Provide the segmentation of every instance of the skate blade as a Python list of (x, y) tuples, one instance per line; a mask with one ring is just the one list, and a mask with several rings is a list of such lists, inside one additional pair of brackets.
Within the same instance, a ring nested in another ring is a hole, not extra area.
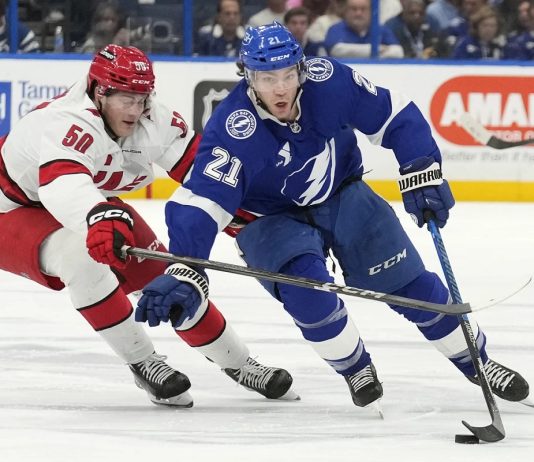
[(370, 409), (376, 412), (381, 419), (384, 420), (384, 415), (380, 401), (381, 401), (380, 398), (379, 398), (365, 407)]
[(157, 405), (173, 407), (182, 408), (189, 408), (193, 407), (193, 399), (189, 392), (188, 391), (176, 396), (168, 398), (157, 398), (149, 393), (147, 393), (151, 402)]
[[(277, 398), (268, 398), (266, 399), (273, 400), (293, 401), (297, 401), (300, 400), (300, 396), (294, 391), (290, 388), (285, 394)], [(260, 395), (264, 396), (256, 390), (253, 389), (240, 384), (236, 385), (240, 386), (248, 391), (260, 394)]]
[(291, 401), (300, 401), (301, 399), (299, 395), (292, 389), (290, 388), (285, 394), (278, 398), (277, 397), (278, 400)]
[(519, 403), (529, 407), (534, 408), (534, 401), (529, 397), (528, 397), (523, 400), (519, 401)]

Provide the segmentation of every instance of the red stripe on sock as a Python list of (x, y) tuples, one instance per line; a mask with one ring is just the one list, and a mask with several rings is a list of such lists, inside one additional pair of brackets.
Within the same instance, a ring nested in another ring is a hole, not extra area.
[(195, 326), (187, 330), (180, 331), (176, 330), (177, 335), (189, 345), (192, 347), (197, 347), (209, 344), (216, 340), (224, 331), (226, 324), (226, 320), (220, 311), (216, 308), (214, 304), (210, 301), (207, 309), (204, 315)]
[(133, 310), (131, 303), (121, 288), (117, 287), (118, 288), (104, 299), (97, 303), (86, 307), (77, 309), (82, 315), (96, 331), (102, 330), (119, 324), (129, 317)]

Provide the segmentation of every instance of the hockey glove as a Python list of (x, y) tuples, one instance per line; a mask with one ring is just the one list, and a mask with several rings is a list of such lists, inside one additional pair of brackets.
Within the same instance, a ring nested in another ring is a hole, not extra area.
[(86, 239), (86, 245), (90, 256), (98, 262), (122, 269), (126, 267), (126, 259), (122, 256), (121, 251), (122, 246), (126, 245), (131, 246), (135, 245), (133, 233), (133, 219), (130, 213), (126, 208), (119, 205), (106, 202), (101, 202), (91, 209), (87, 216), (88, 231)]
[(207, 280), (203, 275), (183, 264), (173, 264), (166, 269), (164, 273), (153, 280), (143, 289), (143, 295), (138, 302), (135, 314), (135, 320), (139, 322), (148, 322), (149, 326), (157, 326), (162, 322), (171, 321), (174, 328), (180, 327), (187, 319), (192, 319), (200, 307), (207, 304), (209, 290)]
[(425, 224), (424, 215), (424, 210), (429, 210), (434, 216), (436, 224), (441, 228), (445, 225), (449, 216), (449, 210), (454, 206), (455, 202), (451, 191), (447, 181), (442, 179), (441, 167), (437, 161), (432, 157), (420, 157), (400, 167), (401, 176), (399, 180), (399, 185), (402, 196), (405, 209), (411, 216), (418, 226), (421, 227)]

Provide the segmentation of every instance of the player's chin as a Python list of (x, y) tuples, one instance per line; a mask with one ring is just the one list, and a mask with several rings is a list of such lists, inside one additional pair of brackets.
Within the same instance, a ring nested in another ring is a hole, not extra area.
[(128, 136), (132, 134), (134, 130), (136, 123), (132, 123), (124, 122), (117, 127), (116, 134), (121, 137)]
[(277, 118), (281, 120), (285, 120), (289, 117), (290, 113), (290, 108), (288, 104), (284, 105), (274, 105), (271, 110), (271, 113)]

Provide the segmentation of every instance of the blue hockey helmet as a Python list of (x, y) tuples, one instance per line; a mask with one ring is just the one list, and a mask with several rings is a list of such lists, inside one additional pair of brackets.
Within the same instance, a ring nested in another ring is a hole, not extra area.
[(299, 72), (299, 79), (301, 84), (304, 83), (306, 77), (305, 68), (305, 57), (301, 46), (288, 29), (276, 21), (272, 23), (257, 27), (247, 27), (240, 51), (240, 61), (242, 62), (245, 72), (245, 76), (250, 83), (249, 76), (247, 76), (248, 71), (271, 71), (296, 66)]

